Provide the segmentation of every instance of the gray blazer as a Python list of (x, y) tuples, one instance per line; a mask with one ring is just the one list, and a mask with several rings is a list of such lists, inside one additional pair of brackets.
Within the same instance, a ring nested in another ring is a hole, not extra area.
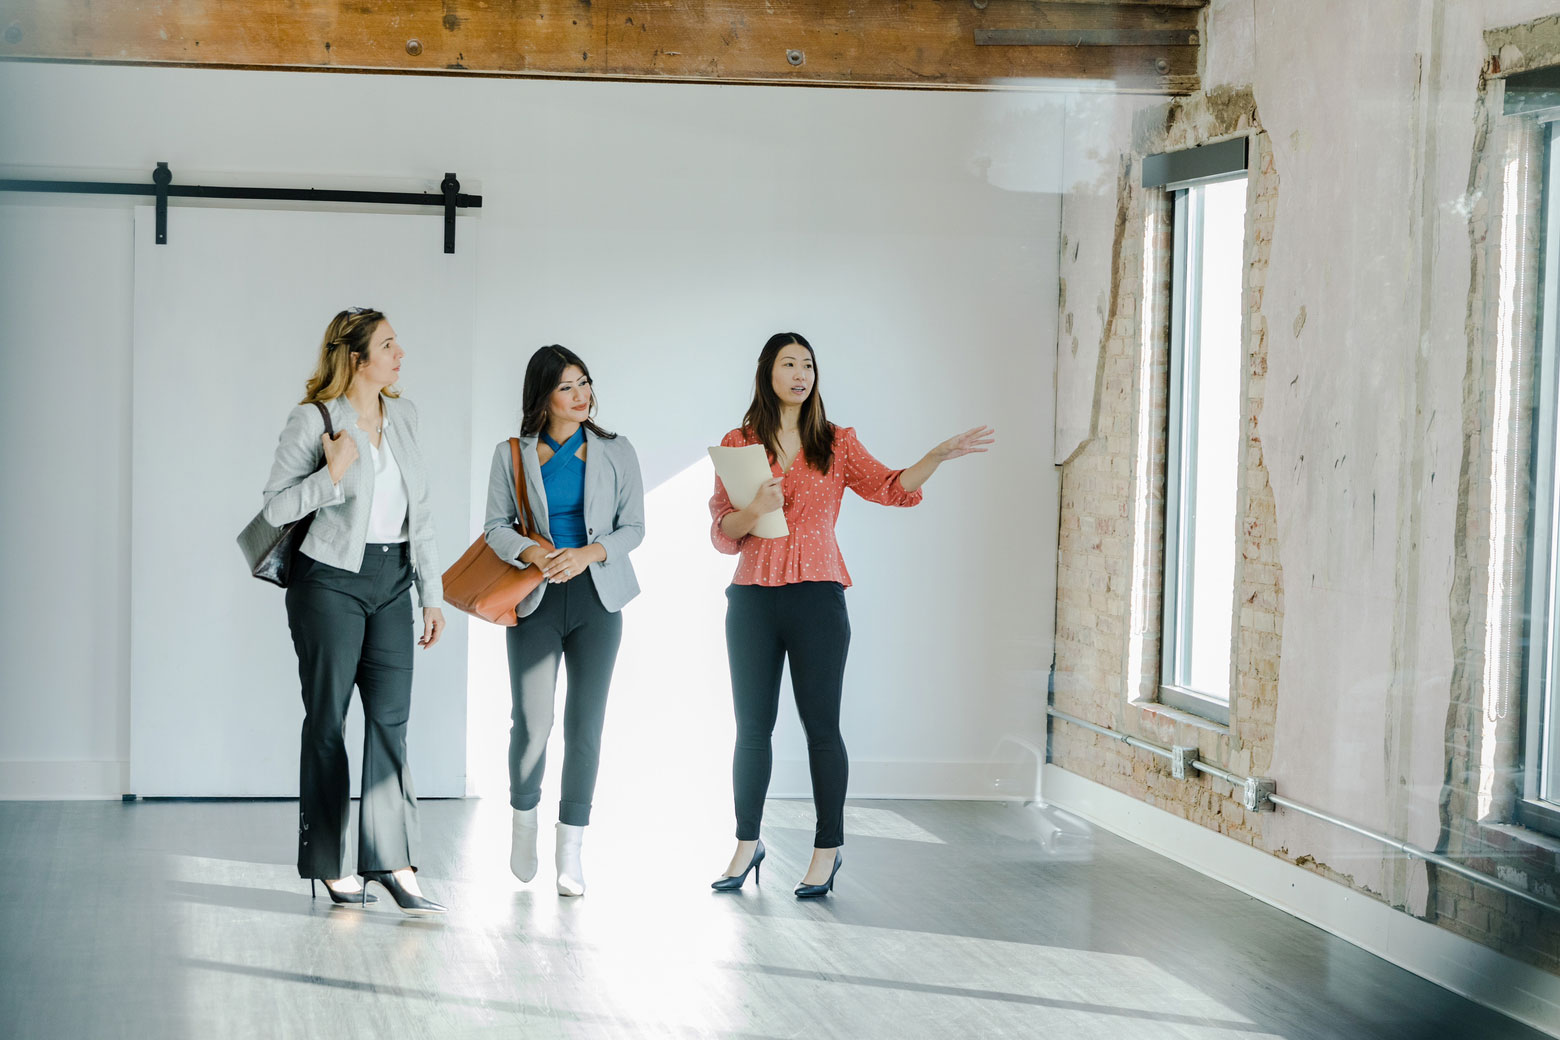
[[(347, 432), (357, 444), (360, 457), (347, 469), (339, 485), (333, 483), (325, 463), (321, 441), (325, 424), (313, 403), (294, 407), (280, 436), (264, 497), (263, 515), (276, 527), (315, 512), (314, 520), (300, 548), (314, 560), (345, 570), (358, 571), (362, 564), (373, 497), (374, 481), (369, 434), (356, 426), (357, 413), (343, 396), (325, 403), (335, 430)], [(405, 398), (382, 398), (386, 424), (384, 431), (406, 484), (410, 549), (420, 603), (424, 607), (442, 607), (442, 573), (439, 569), (424, 461), (418, 444), (419, 420), (416, 407)]]
[[(643, 486), (637, 456), (626, 436), (603, 440), (587, 428), (584, 515), (588, 542), (602, 544), (608, 559), (589, 564), (598, 597), (607, 611), (618, 612), (640, 591), (628, 554), (644, 540)], [(484, 539), (500, 558), (523, 570), (527, 565), (519, 561), (520, 553), (537, 543), (516, 530), (519, 505), (516, 497), (510, 445), (507, 439), (496, 445), (490, 477)], [(520, 437), (522, 464), (538, 534), (551, 541), (546, 497), (541, 477), (536, 436)], [(526, 617), (538, 608), (547, 589), (545, 581), (517, 606), (517, 616)]]

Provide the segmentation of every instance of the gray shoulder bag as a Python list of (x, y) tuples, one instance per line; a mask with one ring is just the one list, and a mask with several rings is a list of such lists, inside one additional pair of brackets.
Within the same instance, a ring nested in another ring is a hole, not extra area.
[[(289, 584), (294, 556), (310, 527), (314, 516), (314, 512), (279, 527), (266, 522), (262, 508), (239, 535), (237, 541), (255, 577), (284, 588)], [(327, 435), (334, 438), (333, 424), (325, 406), (316, 400), (315, 405), (321, 412)]]

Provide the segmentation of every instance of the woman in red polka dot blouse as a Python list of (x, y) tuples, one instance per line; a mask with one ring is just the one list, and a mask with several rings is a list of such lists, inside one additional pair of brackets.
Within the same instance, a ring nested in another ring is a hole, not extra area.
[[(801, 899), (829, 893), (842, 860), (843, 816), (848, 764), (839, 726), (842, 683), (851, 631), (843, 591), (851, 582), (833, 532), (845, 488), (872, 502), (909, 507), (921, 502), (921, 487), (943, 461), (986, 450), (994, 441), (991, 428), (979, 426), (943, 442), (906, 470), (890, 470), (864, 449), (853, 428), (829, 424), (819, 392), (816, 356), (805, 338), (792, 332), (771, 336), (759, 355), (753, 400), (740, 426), (721, 439), (725, 447), (765, 444), (773, 473), (745, 508), (735, 508), (718, 476), (711, 501), (712, 539), (718, 551), (741, 556), (728, 596), (726, 629), (737, 729), (733, 771), (738, 846), (726, 872), (711, 885), (718, 890), (740, 889), (750, 870), (756, 872), (766, 853), (758, 833), (772, 765), (771, 736), (777, 715), (782, 662), (789, 657), (795, 700), (807, 737), (817, 823), (811, 866), (794, 893)], [(768, 540), (751, 534), (760, 516), (782, 508), (790, 534)]]

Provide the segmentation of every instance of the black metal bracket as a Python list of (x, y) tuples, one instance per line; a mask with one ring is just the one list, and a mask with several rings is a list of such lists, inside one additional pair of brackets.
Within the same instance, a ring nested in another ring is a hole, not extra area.
[(167, 211), (169, 198), (189, 198), (347, 203), (365, 205), (439, 206), (444, 211), (444, 253), (455, 253), (455, 216), (458, 209), (482, 207), (482, 196), (462, 193), (456, 173), (446, 173), (438, 194), (402, 192), (174, 185), (171, 170), (166, 162), (157, 162), (151, 184), (13, 179), (0, 179), (0, 192), (27, 192), (142, 196), (154, 198), (156, 206), (156, 244), (167, 244)]
[(459, 189), (459, 181), (455, 173), (447, 172), (440, 184), (443, 195), (445, 224), (444, 253), (449, 254), (455, 253), (455, 213)]
[(156, 244), (167, 244), (167, 212), (168, 190), (172, 180), (171, 170), (166, 162), (158, 162), (153, 173), (153, 180), (156, 186), (156, 227), (155, 238)]

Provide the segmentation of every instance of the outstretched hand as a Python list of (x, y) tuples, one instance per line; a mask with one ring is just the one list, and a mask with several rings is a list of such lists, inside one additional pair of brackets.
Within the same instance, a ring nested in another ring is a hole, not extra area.
[(940, 462), (970, 454), (985, 452), (995, 440), (993, 427), (982, 425), (963, 432), (943, 442), (933, 449), (932, 455)]
[(993, 428), (983, 425), (965, 431), (937, 445), (914, 465), (901, 472), (899, 480), (901, 486), (905, 491), (913, 493), (920, 489), (943, 462), (966, 455), (985, 452), (995, 440)]

